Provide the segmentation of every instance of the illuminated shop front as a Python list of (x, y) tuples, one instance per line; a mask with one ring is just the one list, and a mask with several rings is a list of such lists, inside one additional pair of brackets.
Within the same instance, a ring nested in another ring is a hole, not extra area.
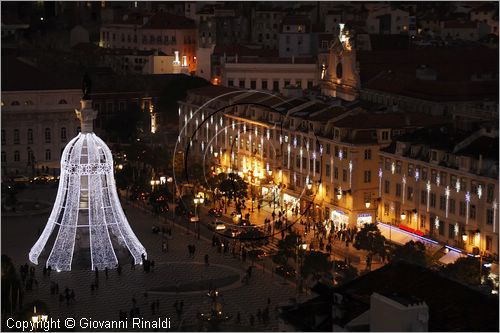
[(357, 217), (357, 221), (356, 225), (358, 229), (362, 228), (364, 224), (368, 224), (372, 223), (373, 219), (372, 215), (368, 213), (359, 213)]
[(331, 219), (333, 222), (333, 226), (339, 228), (340, 228), (342, 224), (345, 224), (347, 227), (349, 223), (349, 218), (348, 214), (344, 213), (343, 211), (337, 210), (332, 210), (331, 215)]

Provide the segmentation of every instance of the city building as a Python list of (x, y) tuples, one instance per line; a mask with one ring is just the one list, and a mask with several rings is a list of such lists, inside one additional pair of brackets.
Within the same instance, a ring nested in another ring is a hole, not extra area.
[(156, 50), (142, 50), (120, 49), (102, 49), (100, 53), (102, 64), (111, 68), (115, 73), (123, 75), (128, 74), (142, 74), (146, 75), (151, 74), (166, 74), (181, 73), (181, 68), (180, 61), (175, 62), (175, 56), (173, 55), (168, 56), (163, 52)]
[[(79, 132), (79, 123), (74, 114), (74, 110), (78, 107), (81, 94), (78, 81), (73, 81), (69, 78), (57, 78), (41, 74), (30, 64), (10, 58), (2, 57), (2, 66), (4, 72), (2, 76), (2, 118), (1, 147), (2, 175), (15, 174), (34, 175), (36, 170), (49, 168), (51, 172), (59, 167), (61, 153), (68, 141)], [(16, 74), (7, 75), (11, 71)], [(30, 80), (24, 79), (30, 76)]]
[(278, 37), (282, 20), (286, 13), (284, 8), (278, 7), (273, 4), (267, 4), (264, 3), (257, 5), (253, 13), (252, 42), (257, 43), (265, 48), (272, 49), (278, 49), (279, 41)]
[(406, 230), (422, 235), (427, 235), (453, 247), (462, 249), (468, 253), (480, 254), (498, 259), (498, 167), (498, 129), (490, 127), (479, 129), (473, 132), (467, 132), (449, 127), (434, 127), (425, 129), (403, 136), (398, 137), (392, 145), (380, 151), (379, 192), (381, 199), (379, 209), (379, 219), (384, 222), (400, 226)]
[(490, 331), (498, 331), (498, 299), (482, 293), (429, 269), (404, 262), (395, 262), (364, 275), (348, 283), (333, 289), (329, 294), (331, 298), (333, 324), (332, 331), (444, 331), (469, 331), (473, 330)]
[(280, 25), (281, 29), (278, 35), (279, 55), (281, 57), (289, 57), (293, 56), (298, 57), (307, 56), (311, 56), (312, 50), (312, 26), (307, 16), (287, 15), (283, 19)]
[(186, 72), (196, 72), (196, 54), (197, 32), (195, 22), (185, 17), (179, 16), (164, 12), (158, 12), (154, 14), (148, 14), (132, 13), (124, 15), (112, 23), (102, 24), (101, 31), (100, 47), (116, 49), (155, 50), (160, 51), (167, 55), (175, 57), (174, 62), (179, 63), (184, 67)]
[[(422, 112), (437, 115), (450, 115), (465, 127), (481, 119), (492, 121), (498, 119), (498, 50), (480, 47), (464, 48), (441, 47), (412, 49), (402, 47), (382, 48), (374, 47), (369, 51), (358, 51), (347, 29), (343, 25), (340, 33), (333, 41), (328, 53), (321, 53), (318, 57), (321, 90), (323, 94), (351, 101), (358, 98), (368, 101), (383, 104), (390, 108), (403, 111)], [(462, 66), (463, 63), (468, 63), (468, 66)]]
[[(60, 168), (60, 156), (69, 139), (81, 130), (74, 111), (78, 107), (81, 96), (81, 83), (82, 73), (73, 72), (59, 73), (49, 72), (24, 59), (9, 57), (2, 57), (2, 67), (4, 71), (2, 78), (2, 174), (18, 174), (32, 175), (47, 167), (51, 173)], [(155, 109), (161, 83), (173, 79), (167, 76), (141, 76), (128, 80), (109, 74), (95, 75), (100, 77), (94, 84), (92, 94), (94, 109), (99, 110), (99, 116), (95, 121), (96, 132), (106, 136), (104, 130), (105, 124), (119, 113), (131, 107), (136, 107), (151, 115), (151, 129), (159, 130), (161, 119)], [(150, 87), (150, 91), (144, 91), (144, 87)]]
[[(240, 90), (218, 86), (190, 90), (185, 101), (179, 101), (180, 129), (180, 150), (189, 147), (190, 158), (208, 161), (222, 172), (237, 172), (245, 178), (251, 177), (251, 184), (257, 184), (255, 196), (264, 200), (272, 200), (273, 204), (289, 209), (296, 207), (303, 213), (330, 227), (342, 224), (360, 227), (364, 223), (374, 222), (377, 217), (377, 196), (378, 150), (390, 144), (393, 137), (420, 128), (434, 124), (445, 123), (445, 119), (418, 114), (380, 113), (373, 106), (354, 103), (342, 107), (340, 100), (322, 98), (287, 97), (268, 93)], [(222, 108), (222, 110), (209, 119), (205, 118)], [(359, 117), (367, 120), (360, 124)], [(212, 155), (216, 157), (207, 160)]]

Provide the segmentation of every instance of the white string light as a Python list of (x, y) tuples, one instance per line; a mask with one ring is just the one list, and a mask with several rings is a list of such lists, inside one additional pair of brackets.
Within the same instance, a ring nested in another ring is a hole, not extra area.
[(116, 244), (126, 247), (134, 259), (135, 264), (142, 264), (142, 255), (146, 256), (145, 250), (131, 229), (121, 207), (117, 192), (113, 171), (113, 162), (112, 153), (104, 142), (92, 132), (92, 122), (96, 113), (87, 105), (89, 101), (82, 101), (82, 111), (76, 111), (82, 122), (82, 132), (67, 144), (61, 157), (61, 173), (58, 191), (54, 205), (46, 226), (40, 237), (31, 249), (29, 255), (30, 261), (36, 264), (57, 224), (58, 228), (57, 236), (47, 260), (46, 265), (57, 271), (70, 271), (75, 247), (86, 246), (85, 242), (89, 242), (92, 270), (97, 269), (113, 268), (117, 266), (118, 262), (113, 246), (112, 238), (116, 240)]

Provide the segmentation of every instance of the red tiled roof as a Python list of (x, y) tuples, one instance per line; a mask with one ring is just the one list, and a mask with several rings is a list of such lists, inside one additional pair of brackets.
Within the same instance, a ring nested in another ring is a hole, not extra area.
[(377, 90), (405, 96), (442, 102), (449, 101), (469, 101), (487, 98), (498, 98), (498, 81), (427, 81), (416, 79), (415, 75), (387, 71), (366, 83), (363, 88)]
[(376, 75), (388, 70), (410, 74), (414, 77), (416, 68), (423, 64), (427, 65), (428, 67), (436, 69), (438, 75), (437, 79), (443, 81), (468, 81), (473, 73), (498, 73), (499, 68), (498, 65), (499, 59), (498, 50), (486, 48), (449, 48), (441, 47), (439, 48), (409, 49), (391, 50), (385, 49), (370, 51), (358, 51), (357, 58), (360, 64), (360, 73), (362, 82), (364, 83)]
[(164, 12), (159, 12), (150, 18), (146, 24), (141, 28), (146, 29), (197, 29), (194, 21), (185, 17), (172, 14)]
[(349, 116), (335, 122), (334, 127), (344, 128), (361, 129), (391, 128), (422, 127), (447, 123), (449, 120), (443, 117), (438, 117), (420, 113), (418, 113), (386, 112), (388, 113), (361, 113)]

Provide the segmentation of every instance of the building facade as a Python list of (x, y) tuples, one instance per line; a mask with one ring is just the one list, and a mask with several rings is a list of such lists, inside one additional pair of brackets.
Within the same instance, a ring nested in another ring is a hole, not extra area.
[[(379, 208), (380, 221), (400, 226), (414, 233), (429, 236), (453, 247), (459, 248), (471, 253), (490, 255), (498, 259), (498, 131), (484, 129), (465, 135), (453, 130), (443, 128), (435, 130), (427, 129), (420, 134), (403, 139), (388, 149), (380, 151), (379, 193), (381, 200)], [(450, 141), (447, 137), (458, 138), (462, 138), (456, 142)]]
[(153, 15), (131, 14), (123, 16), (121, 19), (113, 23), (105, 24), (101, 27), (101, 32), (100, 46), (106, 48), (130, 49), (143, 50), (158, 50), (169, 56), (175, 56), (177, 53), (177, 60), (191, 72), (196, 71), (196, 55), (197, 33), (195, 22), (187, 18), (163, 12), (160, 12)]
[[(180, 128), (179, 149), (183, 151), (189, 146), (189, 160), (197, 160), (213, 167), (214, 172), (236, 172), (251, 184), (251, 193), (255, 200), (261, 200), (275, 207), (290, 210), (294, 207), (312, 221), (325, 224), (327, 228), (343, 225), (357, 227), (377, 221), (378, 193), (378, 149), (388, 146), (396, 132), (400, 134), (441, 120), (434, 120), (427, 116), (411, 114), (408, 118), (401, 114), (375, 114), (355, 105), (348, 107), (341, 106), (338, 99), (326, 101), (302, 98), (288, 98), (263, 92), (250, 92), (224, 87), (207, 87), (190, 91), (186, 100), (179, 102)], [(217, 113), (212, 117), (206, 118), (220, 108), (224, 108), (224, 112)], [(361, 116), (367, 119), (365, 124), (358, 123)]]
[(65, 146), (80, 131), (79, 122), (75, 115), (75, 109), (78, 108), (82, 90), (70, 89), (62, 89), (58, 90), (32, 91), (2, 91), (2, 112), (1, 147), (2, 174), (21, 174), (29, 176), (35, 175), (37, 169), (49, 168), (51, 172), (60, 167), (60, 157)]

